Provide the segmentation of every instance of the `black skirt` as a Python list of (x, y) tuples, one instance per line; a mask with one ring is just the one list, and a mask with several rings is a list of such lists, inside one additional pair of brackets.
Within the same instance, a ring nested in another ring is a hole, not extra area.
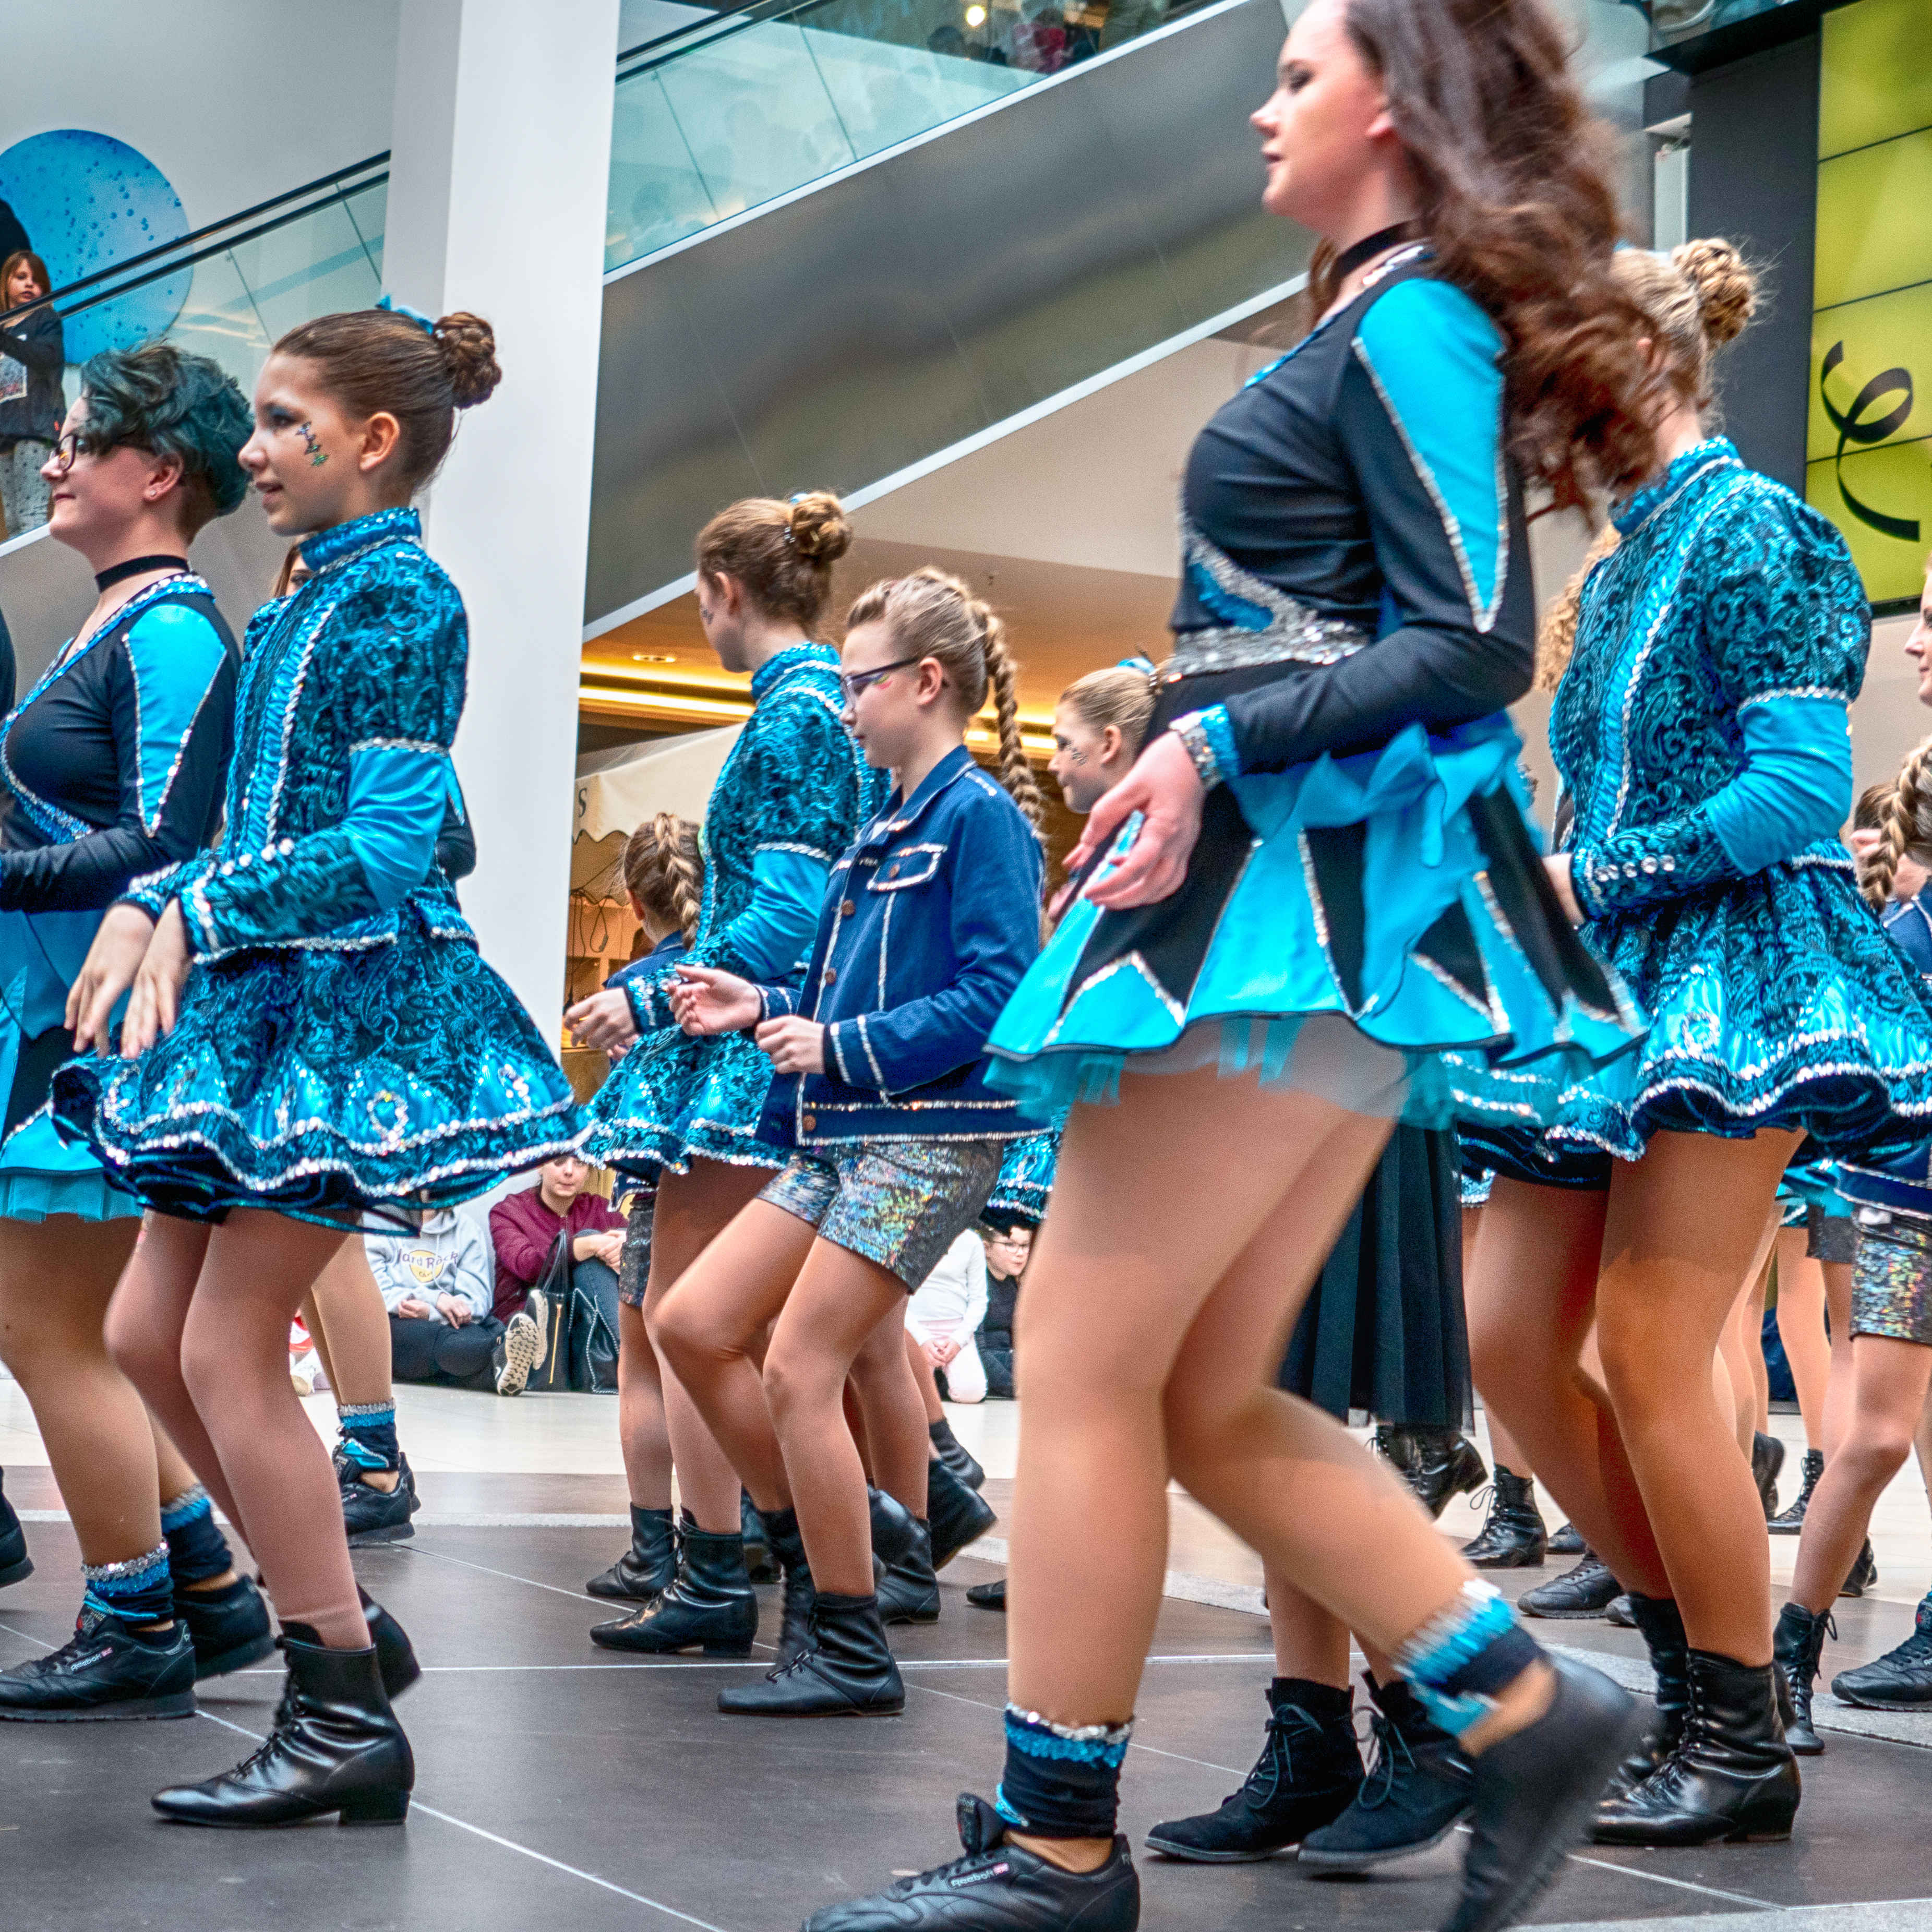
[(1471, 1426), (1473, 1397), (1461, 1272), (1460, 1179), (1455, 1136), (1451, 1132), (1398, 1126), (1362, 1198), (1333, 1248), (1292, 1336), (1278, 1384), (1346, 1421), (1350, 1410), (1366, 1411), (1382, 1422)]

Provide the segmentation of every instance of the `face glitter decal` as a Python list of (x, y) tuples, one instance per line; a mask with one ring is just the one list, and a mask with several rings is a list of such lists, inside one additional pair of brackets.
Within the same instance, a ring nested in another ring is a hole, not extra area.
[(328, 459), (326, 452), (322, 450), (317, 438), (314, 435), (311, 422), (305, 421), (299, 425), (298, 432), (303, 438), (305, 452), (308, 456), (312, 466), (321, 466)]

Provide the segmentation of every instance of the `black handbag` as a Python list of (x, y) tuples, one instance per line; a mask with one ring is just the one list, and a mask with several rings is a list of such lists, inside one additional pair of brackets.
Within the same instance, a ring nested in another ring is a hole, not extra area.
[(544, 1351), (542, 1365), (531, 1374), (526, 1390), (534, 1393), (611, 1392), (617, 1387), (618, 1338), (594, 1295), (577, 1285), (572, 1252), (572, 1237), (568, 1231), (559, 1235), (551, 1250), (543, 1277), (535, 1285), (544, 1297)]

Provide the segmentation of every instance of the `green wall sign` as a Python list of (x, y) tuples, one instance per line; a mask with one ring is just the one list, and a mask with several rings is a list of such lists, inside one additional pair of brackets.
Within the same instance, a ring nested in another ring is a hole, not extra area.
[(1807, 454), (1807, 500), (1836, 522), (1846, 538), (1874, 602), (1918, 598), (1932, 538), (1932, 14), (1925, 0), (1859, 0), (1823, 17), (1810, 407)]

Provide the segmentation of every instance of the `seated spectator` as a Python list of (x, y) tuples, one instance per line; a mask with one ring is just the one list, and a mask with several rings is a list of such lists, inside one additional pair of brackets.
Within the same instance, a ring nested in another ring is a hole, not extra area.
[(542, 1286), (560, 1238), (568, 1238), (572, 1286), (592, 1298), (609, 1329), (614, 1356), (619, 1321), (618, 1274), (626, 1224), (607, 1199), (586, 1189), (590, 1168), (575, 1155), (566, 1155), (543, 1165), (536, 1186), (506, 1196), (490, 1210), (490, 1227), (495, 1258), (496, 1286), (493, 1315), (505, 1322), (523, 1306), (532, 1289)]
[(989, 1398), (1010, 1400), (1015, 1396), (1012, 1334), (1016, 1306), (1022, 1277), (1029, 1258), (1034, 1234), (1032, 1227), (1024, 1221), (1010, 1220), (1000, 1226), (983, 1226), (987, 1270), (986, 1298), (976, 1339)]
[(392, 1378), (517, 1395), (544, 1355), (544, 1323), (530, 1311), (519, 1307), (506, 1324), (492, 1314), (495, 1285), (490, 1248), (478, 1221), (458, 1209), (429, 1213), (417, 1233), (373, 1234), (364, 1236), (365, 1255), (390, 1318)]
[(922, 1385), (929, 1386), (928, 1421), (940, 1419), (937, 1375), (944, 1373), (948, 1400), (974, 1404), (985, 1399), (986, 1381), (975, 1342), (975, 1332), (987, 1304), (986, 1254), (979, 1231), (969, 1228), (956, 1240), (927, 1278), (908, 1299), (905, 1325), (924, 1361), (914, 1356), (915, 1371)]

